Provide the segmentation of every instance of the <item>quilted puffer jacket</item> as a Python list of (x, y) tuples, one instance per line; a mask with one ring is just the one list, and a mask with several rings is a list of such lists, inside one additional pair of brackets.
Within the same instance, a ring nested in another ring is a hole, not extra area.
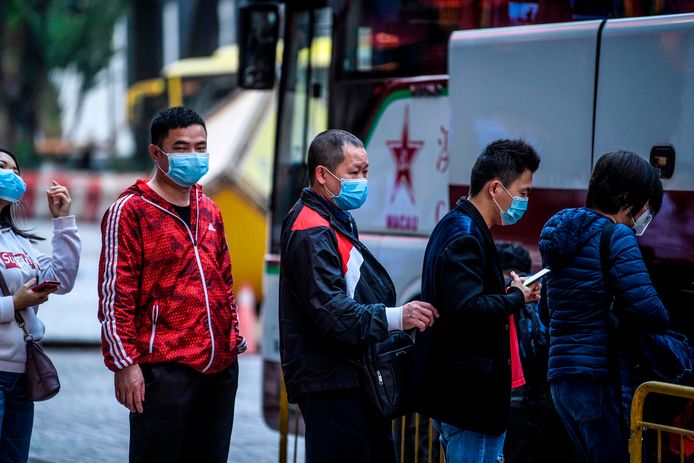
[(601, 270), (600, 255), (600, 239), (602, 228), (612, 221), (607, 217), (587, 208), (562, 210), (549, 219), (542, 230), (539, 244), (544, 266), (551, 269), (544, 282), (541, 310), (549, 311), (550, 345), (548, 379), (552, 380), (566, 376), (583, 375), (605, 382), (608, 378), (608, 331), (612, 298), (614, 294), (619, 320), (639, 329), (661, 331), (669, 324), (669, 315), (652, 284), (633, 231), (625, 225), (617, 225), (612, 232), (609, 257), (609, 291)]

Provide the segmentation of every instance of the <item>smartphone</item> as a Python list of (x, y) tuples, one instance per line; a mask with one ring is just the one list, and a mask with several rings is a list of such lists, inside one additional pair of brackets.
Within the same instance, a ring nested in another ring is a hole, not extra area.
[(544, 276), (550, 272), (550, 268), (544, 268), (535, 274), (528, 277), (527, 277), (523, 283), (526, 287), (529, 287), (537, 282)]
[(45, 291), (49, 289), (57, 289), (58, 286), (60, 286), (60, 282), (55, 280), (46, 280), (31, 288), (33, 292), (34, 291), (41, 292)]

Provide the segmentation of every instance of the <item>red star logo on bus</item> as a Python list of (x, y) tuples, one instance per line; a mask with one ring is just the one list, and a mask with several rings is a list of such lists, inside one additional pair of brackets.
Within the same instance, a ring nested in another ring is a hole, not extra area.
[(396, 177), (390, 201), (393, 202), (399, 190), (403, 185), (406, 188), (412, 203), (415, 203), (414, 192), (412, 181), (412, 167), (415, 159), (421, 151), (424, 145), (424, 141), (418, 141), (410, 140), (409, 135), (409, 106), (405, 107), (404, 123), (400, 140), (388, 141), (386, 143), (396, 163)]

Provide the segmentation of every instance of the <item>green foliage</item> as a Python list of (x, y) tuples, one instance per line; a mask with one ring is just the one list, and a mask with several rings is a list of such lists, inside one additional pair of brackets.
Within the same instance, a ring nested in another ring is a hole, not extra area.
[(112, 35), (114, 23), (123, 14), (125, 6), (125, 0), (54, 0), (49, 3), (46, 15), (51, 19), (48, 23), (45, 32), (45, 39), (48, 53), (46, 57), (49, 68), (64, 68), (72, 65), (83, 78), (83, 90), (89, 89), (94, 85), (94, 81), (99, 72), (106, 67), (113, 53), (112, 44)]
[(55, 97), (55, 92), (45, 91), (51, 84), (48, 76), (54, 70), (71, 68), (81, 77), (81, 96), (96, 84), (99, 74), (108, 64), (113, 53), (112, 36), (115, 23), (125, 12), (126, 0), (0, 0), (0, 112), (6, 112), (0, 119), (7, 122), (0, 129), (0, 145), (22, 146), (22, 151), (32, 145), (31, 141), (38, 130), (51, 128), (41, 126), (46, 118), (39, 117), (42, 110), (55, 110), (57, 103), (46, 100), (46, 94)]

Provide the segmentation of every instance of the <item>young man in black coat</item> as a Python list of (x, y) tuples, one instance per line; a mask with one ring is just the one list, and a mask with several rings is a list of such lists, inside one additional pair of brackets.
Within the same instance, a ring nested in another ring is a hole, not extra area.
[(509, 415), (511, 388), (524, 384), (512, 314), (524, 304), (539, 299), (539, 284), (527, 289), (516, 274), (512, 272), (513, 282), (506, 288), (490, 229), (494, 226), (514, 224), (521, 218), (527, 207), (533, 174), (539, 166), (540, 159), (532, 147), (520, 140), (499, 140), (487, 146), (474, 165), (471, 175), (469, 198), (461, 198), (456, 205), (437, 225), (432, 233), (425, 254), (422, 276), (422, 298), (437, 307), (441, 316), (437, 324), (417, 337), (417, 385), (421, 411), (434, 419), (434, 424), (439, 432), (448, 463), (469, 462), (482, 463), (502, 461), (504, 437)]

